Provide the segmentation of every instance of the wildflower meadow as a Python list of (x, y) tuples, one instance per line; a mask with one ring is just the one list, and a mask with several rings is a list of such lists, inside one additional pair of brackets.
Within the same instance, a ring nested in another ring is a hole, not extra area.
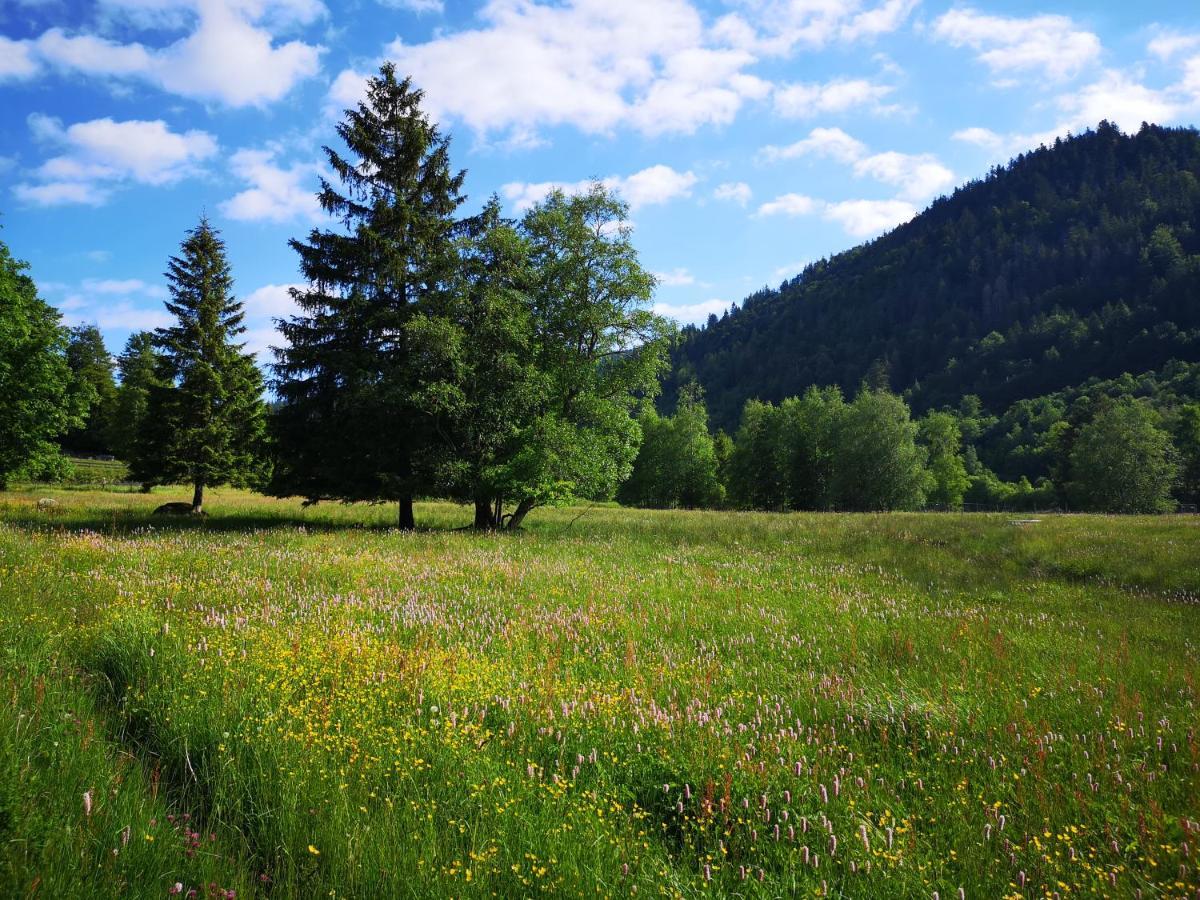
[(422, 506), (423, 532), (393, 531), (393, 507), (310, 506), (226, 490), (213, 496), (208, 520), (154, 521), (149, 511), (165, 497), (97, 492), (8, 493), (0, 504), (0, 895), (14, 897), (269, 897), (779, 896), (964, 898), (1105, 896), (1200, 898), (1200, 519), (1185, 517), (742, 514), (582, 508), (539, 511), (517, 535), (461, 531), (471, 512), (448, 503)]

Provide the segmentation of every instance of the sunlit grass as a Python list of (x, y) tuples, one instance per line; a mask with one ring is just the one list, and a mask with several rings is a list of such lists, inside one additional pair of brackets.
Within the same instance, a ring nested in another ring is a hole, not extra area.
[(0, 894), (160, 896), (180, 892), (363, 897), (563, 894), (919, 896), (1094, 895), (1194, 896), (1200, 888), (1200, 712), (1200, 526), (1194, 518), (1047, 517), (1020, 525), (1010, 516), (720, 514), (585, 508), (539, 512), (518, 536), (460, 532), (471, 511), (443, 503), (419, 505), (417, 534), (394, 531), (394, 506), (302, 506), (226, 490), (208, 500), (209, 519), (154, 521), (148, 513), (172, 494), (73, 493), (0, 494), (0, 629), (4, 666), (0, 745)]

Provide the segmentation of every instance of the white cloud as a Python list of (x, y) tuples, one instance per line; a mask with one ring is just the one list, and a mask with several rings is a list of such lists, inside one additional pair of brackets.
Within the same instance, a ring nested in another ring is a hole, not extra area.
[(692, 304), (669, 304), (656, 302), (653, 308), (655, 313), (685, 323), (695, 323), (706, 319), (710, 315), (720, 316), (728, 309), (730, 304), (726, 301), (721, 299), (712, 299)]
[[(567, 0), (561, 5), (529, 0), (491, 0), (482, 7), (476, 28), (439, 34), (425, 43), (392, 42), (383, 53), (427, 92), (427, 105), (435, 118), (459, 120), (484, 139), (497, 138), (516, 146), (538, 144), (544, 129), (568, 125), (591, 134), (608, 133), (627, 126), (645, 134), (692, 133), (702, 126), (728, 124), (746, 102), (768, 96), (770, 84), (746, 71), (757, 59), (749, 49), (732, 45), (718, 30), (707, 27), (699, 11), (687, 0)], [(348, 69), (337, 76), (330, 92), (330, 106), (341, 109), (360, 99), (365, 74)]]
[(999, 160), (1042, 145), (1050, 145), (1058, 138), (1093, 128), (1104, 118), (1128, 133), (1138, 130), (1143, 122), (1166, 124), (1181, 121), (1200, 110), (1200, 56), (1184, 62), (1182, 80), (1163, 89), (1149, 87), (1129, 73), (1111, 69), (1103, 71), (1098, 78), (1076, 90), (1060, 93), (1053, 101), (1060, 115), (1056, 124), (1041, 132), (1000, 134), (986, 128), (975, 126), (954, 132), (954, 139), (979, 146)]
[(23, 183), (15, 188), (18, 197), (28, 203), (45, 206), (68, 204), (102, 205), (116, 186), (130, 182), (156, 186), (170, 185), (199, 172), (199, 164), (217, 153), (217, 144), (211, 135), (198, 129), (176, 134), (161, 120), (148, 121), (134, 120), (120, 122), (105, 118), (77, 123), (64, 129), (58, 120), (34, 114), (28, 122), (35, 139), (59, 145), (64, 152), (47, 160), (35, 173), (38, 184)]
[(747, 205), (752, 197), (752, 190), (749, 185), (744, 182), (727, 182), (717, 186), (713, 193), (714, 199), (734, 202), (743, 207)]
[(756, 215), (762, 217), (776, 215), (785, 215), (791, 217), (811, 214), (820, 210), (823, 204), (819, 201), (808, 196), (795, 193), (786, 193), (759, 206)]
[(165, 22), (173, 24), (194, 21), (192, 33), (164, 47), (155, 49), (136, 42), (124, 44), (91, 34), (69, 35), (60, 28), (51, 28), (34, 42), (37, 57), (56, 68), (89, 76), (140, 80), (181, 96), (233, 106), (262, 106), (282, 98), (300, 81), (317, 73), (322, 47), (295, 40), (277, 45), (268, 26), (310, 21), (325, 10), (316, 0), (272, 3), (257, 0), (153, 0), (147, 3), (109, 3), (144, 27)]
[(769, 145), (762, 149), (759, 156), (768, 161), (787, 160), (810, 154), (834, 159), (847, 164), (862, 158), (867, 151), (866, 145), (851, 136), (839, 128), (814, 128), (808, 137), (784, 147)]
[(279, 346), (285, 343), (275, 324), (275, 319), (285, 319), (302, 312), (290, 295), (291, 288), (304, 288), (299, 284), (266, 284), (241, 298), (245, 309), (247, 330), (240, 338), (248, 351), (258, 355), (260, 363), (269, 361), (272, 347)]
[(900, 28), (917, 4), (917, 0), (889, 0), (867, 7), (861, 0), (737, 0), (745, 15), (733, 13), (722, 18), (713, 29), (732, 43), (770, 55), (787, 55), (797, 47), (819, 48), (835, 42), (848, 43), (872, 39)]
[(1168, 61), (1181, 53), (1200, 49), (1200, 33), (1190, 33), (1186, 34), (1175, 31), (1160, 31), (1148, 44), (1147, 49), (1155, 56), (1164, 61)]
[(105, 330), (145, 330), (168, 326), (173, 321), (161, 303), (148, 306), (128, 298), (105, 295), (101, 299), (73, 293), (57, 306), (63, 315), (63, 322), (70, 326), (86, 324), (95, 324)]
[(83, 281), (81, 287), (86, 293), (93, 294), (131, 296), (137, 294), (161, 298), (167, 296), (167, 291), (160, 285), (150, 284), (140, 279), (96, 279), (88, 278)]
[(80, 205), (101, 206), (111, 197), (111, 191), (93, 184), (62, 182), (52, 182), (45, 184), (36, 184), (22, 183), (14, 186), (14, 194), (22, 203), (33, 206), (48, 207), (67, 205)]
[(856, 107), (867, 106), (879, 107), (879, 101), (894, 91), (891, 85), (878, 84), (865, 79), (836, 79), (823, 83), (796, 83), (778, 87), (773, 96), (773, 104), (777, 113), (788, 118), (807, 118), (822, 114), (839, 113)]
[(995, 151), (1004, 146), (1005, 140), (1002, 136), (991, 130), (986, 128), (976, 126), (962, 129), (953, 133), (952, 139), (977, 146), (990, 151)]
[(295, 164), (285, 169), (275, 164), (273, 151), (243, 149), (233, 155), (230, 162), (233, 174), (252, 185), (220, 205), (222, 213), (232, 219), (243, 221), (266, 221), (280, 223), (295, 220), (317, 221), (321, 216), (321, 210), (315, 195), (315, 178), (321, 167), (311, 164)]
[(868, 177), (899, 189), (901, 198), (916, 201), (930, 198), (954, 183), (955, 175), (932, 154), (908, 154), (892, 151), (869, 155), (867, 146), (838, 128), (815, 128), (808, 137), (785, 147), (766, 146), (759, 155), (768, 161), (785, 160), (807, 155), (826, 157), (851, 166), (856, 177)]
[(849, 235), (862, 238), (873, 235), (910, 220), (916, 215), (917, 210), (912, 204), (899, 200), (850, 200), (826, 205), (823, 213), (825, 218), (839, 223)]
[(493, 0), (481, 10), (482, 27), (439, 36), (425, 43), (409, 45), (396, 41), (385, 52), (425, 90), (434, 116), (458, 118), (482, 136), (501, 132), (517, 142), (532, 142), (540, 128), (568, 124), (588, 133), (604, 133), (626, 123), (647, 132), (691, 132), (703, 124), (729, 122), (748, 92), (760, 91), (760, 85), (734, 80), (754, 58), (744, 51), (706, 45), (704, 22), (687, 0), (660, 0), (654, 4), (630, 0), (570, 0), (560, 7), (526, 0)]
[(860, 160), (854, 166), (855, 175), (869, 176), (881, 182), (899, 188), (901, 198), (917, 201), (933, 197), (954, 183), (955, 175), (931, 154), (910, 155), (891, 151), (870, 156)]
[(1007, 79), (1016, 74), (1060, 80), (1073, 77), (1100, 57), (1101, 43), (1095, 34), (1077, 27), (1070, 18), (1059, 15), (1040, 15), (1024, 18), (986, 15), (970, 8), (950, 10), (935, 21), (932, 34), (956, 47), (968, 47), (978, 52), (978, 57), (998, 78)]
[(865, 38), (872, 38), (895, 31), (901, 26), (918, 4), (919, 0), (887, 0), (883, 4), (856, 14), (839, 29), (839, 38), (845, 41), (855, 41)]
[(696, 283), (695, 277), (685, 268), (676, 268), (669, 272), (656, 272), (654, 275), (658, 285), (664, 287), (673, 287), (690, 286)]
[(303, 290), (304, 284), (266, 284), (241, 298), (248, 319), (269, 321), (280, 318), (285, 319), (300, 312), (299, 308), (289, 293), (294, 288)]
[(32, 44), (27, 41), (15, 41), (0, 34), (0, 81), (11, 79), (20, 80), (31, 78), (39, 72), (39, 66), (34, 54)]
[(1107, 119), (1127, 131), (1136, 131), (1143, 121), (1161, 123), (1173, 121), (1183, 112), (1182, 105), (1163, 91), (1156, 90), (1132, 80), (1124, 73), (1109, 69), (1096, 81), (1075, 92), (1059, 96), (1057, 104), (1065, 116), (1056, 131), (1077, 130), (1096, 125), (1101, 119)]
[[(679, 172), (668, 166), (659, 164), (625, 177), (611, 176), (602, 180), (603, 185), (617, 193), (629, 204), (631, 211), (646, 206), (663, 204), (675, 199), (688, 197), (699, 178), (692, 172)], [(588, 180), (573, 183), (552, 181), (536, 183), (512, 182), (502, 186), (501, 191), (505, 198), (511, 202), (517, 212), (522, 212), (542, 201), (556, 189), (572, 194), (585, 192), (593, 182)]]

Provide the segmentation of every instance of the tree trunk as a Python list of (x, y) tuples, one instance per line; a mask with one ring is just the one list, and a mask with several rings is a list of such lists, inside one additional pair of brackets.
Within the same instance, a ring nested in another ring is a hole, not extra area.
[(203, 510), (203, 498), (205, 486), (203, 482), (197, 482), (194, 487), (194, 491), (192, 503), (192, 515), (200, 515)]
[(492, 504), (490, 498), (480, 498), (476, 497), (475, 506), (474, 528), (477, 530), (493, 530), (496, 526)]
[(521, 524), (526, 516), (535, 506), (535, 501), (531, 498), (525, 498), (519, 504), (512, 514), (507, 526), (508, 529), (513, 530), (520, 528)]
[(410, 531), (415, 529), (415, 522), (413, 500), (411, 497), (406, 497), (399, 500), (398, 523), (399, 529), (403, 530)]

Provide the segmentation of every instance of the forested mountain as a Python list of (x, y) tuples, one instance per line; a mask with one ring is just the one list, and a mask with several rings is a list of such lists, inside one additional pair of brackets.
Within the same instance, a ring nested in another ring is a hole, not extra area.
[(905, 393), (916, 412), (959, 404), (967, 394), (979, 397), (985, 414), (1037, 418), (1037, 409), (1013, 405), (1039, 397), (1061, 409), (1089, 379), (1117, 379), (1127, 372), (1152, 378), (1171, 361), (1200, 362), (1200, 135), (1196, 130), (1145, 126), (1132, 136), (1103, 121), (1097, 129), (1031, 152), (940, 199), (914, 220), (871, 242), (813, 264), (775, 290), (763, 289), (719, 320), (684, 329), (673, 352), (674, 365), (662, 401), (669, 410), (680, 385), (695, 381), (704, 388), (713, 424), (732, 432), (749, 397), (777, 402), (812, 385), (839, 385), (850, 394), (864, 381)]

